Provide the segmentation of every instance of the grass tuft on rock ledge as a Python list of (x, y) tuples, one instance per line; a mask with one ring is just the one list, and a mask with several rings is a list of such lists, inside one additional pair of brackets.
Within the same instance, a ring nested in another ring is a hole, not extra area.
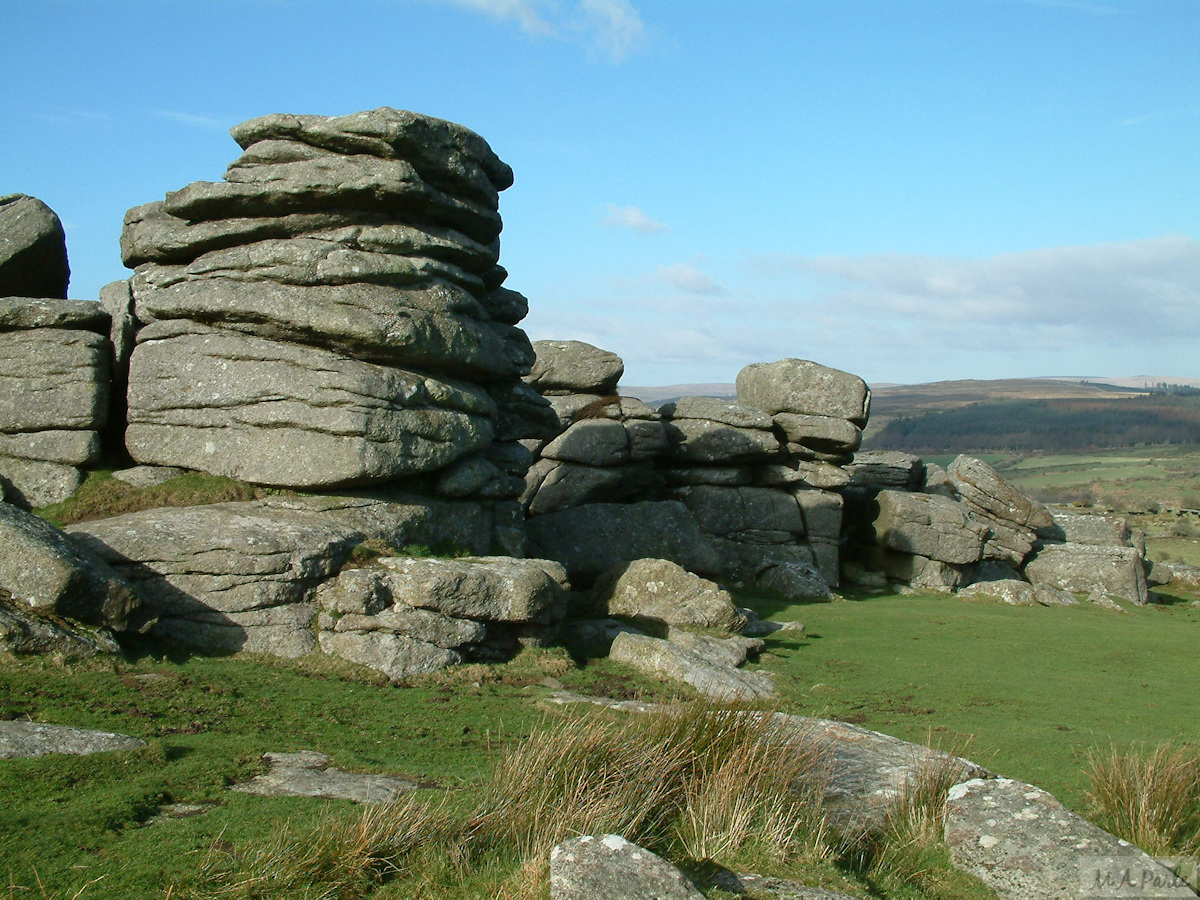
[(285, 493), (277, 489), (267, 488), (228, 478), (197, 472), (188, 472), (151, 487), (137, 488), (113, 477), (111, 470), (96, 470), (89, 473), (81, 487), (66, 501), (33, 510), (40, 516), (60, 528), (70, 524), (162, 507), (186, 507), (233, 501), (252, 500)]

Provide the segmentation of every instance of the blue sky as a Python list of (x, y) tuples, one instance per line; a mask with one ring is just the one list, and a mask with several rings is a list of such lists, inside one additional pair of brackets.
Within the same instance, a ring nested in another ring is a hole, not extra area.
[(59, 212), (67, 228), (73, 297), (94, 298), (103, 283), (127, 276), (116, 247), (124, 211), (196, 180), (217, 180), (239, 151), (226, 132), (236, 122), (271, 112), (342, 114), (387, 105), (450, 119), (478, 131), (515, 170), (517, 183), (500, 198), (505, 227), (501, 261), (532, 306), (524, 325), (533, 338), (577, 338), (616, 351), (626, 360), (626, 384), (730, 381), (746, 363), (796, 356), (855, 372), (874, 383), (1052, 375), (1200, 375), (1200, 2), (1196, 0), (801, 0), (741, 3), (696, 0), (1, 0), (0, 191), (37, 195)]

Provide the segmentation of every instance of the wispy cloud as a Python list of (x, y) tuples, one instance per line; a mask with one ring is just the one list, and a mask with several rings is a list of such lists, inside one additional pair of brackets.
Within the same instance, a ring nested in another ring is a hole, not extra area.
[(1162, 110), (1118, 120), (1117, 125), (1121, 127), (1132, 127), (1160, 120), (1191, 116), (1200, 114), (1200, 104), (1168, 110)]
[(898, 254), (851, 256), (774, 255), (748, 258), (732, 286), (717, 295), (704, 292), (708, 275), (690, 263), (664, 266), (632, 279), (610, 279), (610, 293), (566, 298), (557, 308), (535, 307), (526, 326), (557, 338), (579, 335), (624, 357), (630, 384), (731, 381), (741, 365), (790, 357), (807, 358), (878, 381), (929, 381), (949, 379), (1158, 371), (1200, 378), (1200, 241), (1185, 235), (1088, 246), (1067, 246), (974, 259)]
[(494, 19), (515, 21), (524, 33), (536, 37), (566, 40), (585, 46), (595, 55), (614, 63), (622, 62), (647, 43), (647, 30), (639, 12), (628, 0), (576, 0), (572, 2), (557, 0), (430, 0), (456, 6), (486, 15)]
[(154, 115), (182, 124), (198, 128), (223, 131), (229, 128), (231, 124), (212, 117), (171, 110), (156, 109), (152, 111)]
[(693, 294), (719, 296), (727, 294), (727, 289), (715, 279), (706, 273), (687, 263), (677, 263), (669, 266), (660, 266), (653, 274), (652, 278), (662, 282), (675, 289)]
[(1045, 8), (1074, 10), (1090, 14), (1103, 16), (1121, 14), (1126, 10), (1113, 3), (1093, 2), (1093, 0), (1007, 0), (1013, 2)]
[(614, 204), (606, 204), (603, 222), (604, 226), (626, 228), (642, 234), (660, 233), (670, 231), (670, 227), (666, 223), (653, 219), (636, 206), (620, 207)]

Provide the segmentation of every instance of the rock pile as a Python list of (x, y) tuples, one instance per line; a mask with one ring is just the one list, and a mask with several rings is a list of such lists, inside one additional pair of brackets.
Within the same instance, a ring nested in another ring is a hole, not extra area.
[(528, 340), (516, 326), (528, 309), (524, 297), (501, 286), (507, 274), (499, 265), (498, 192), (512, 184), (512, 173), (479, 135), (453, 123), (383, 107), (343, 117), (269, 115), (242, 123), (230, 131), (245, 152), (227, 168), (224, 182), (196, 182), (127, 214), (121, 244), (125, 263), (136, 269), (129, 287), (138, 335), (129, 359), (126, 446), (137, 462), (200, 470), (267, 485), (306, 488), (374, 484), (438, 472), (428, 491), (456, 496), (515, 497), (527, 457), (505, 444), (523, 436), (508, 413), (534, 358)]
[(618, 502), (655, 497), (661, 484), (654, 470), (654, 461), (666, 448), (667, 442), (660, 416), (639, 400), (619, 397), (615, 390), (625, 367), (618, 356), (578, 341), (540, 341), (533, 344), (536, 356), (532, 372), (524, 380), (547, 399), (557, 421), (545, 440), (526, 440), (526, 445), (538, 458), (527, 474), (522, 501), (530, 516), (543, 515), (595, 502)]
[(950, 591), (971, 588), (966, 594), (994, 596), (1014, 605), (1055, 605), (1076, 603), (1078, 593), (1100, 600), (1113, 597), (1142, 605), (1148, 601), (1145, 555), (1123, 520), (1050, 510), (1018, 491), (985, 462), (961, 455), (946, 470), (922, 464), (918, 457), (896, 453), (860, 454), (849, 467), (851, 483), (846, 489), (852, 552), (859, 561), (897, 581), (923, 590)]
[[(543, 555), (562, 560), (573, 574), (597, 575), (613, 564), (648, 557), (670, 558), (697, 573), (741, 584), (760, 583), (791, 597), (828, 595), (828, 584), (837, 585), (842, 499), (832, 490), (850, 481), (841, 466), (858, 443), (870, 395), (861, 379), (801, 359), (747, 368), (741, 376), (754, 403), (690, 396), (663, 405), (658, 411), (614, 393), (624, 367), (617, 356), (580, 342), (543, 341), (536, 343), (537, 361), (527, 381), (545, 395), (559, 416), (559, 434), (550, 441), (526, 443), (539, 458), (527, 475), (525, 499), (532, 543)], [(638, 512), (620, 508), (636, 500)]]

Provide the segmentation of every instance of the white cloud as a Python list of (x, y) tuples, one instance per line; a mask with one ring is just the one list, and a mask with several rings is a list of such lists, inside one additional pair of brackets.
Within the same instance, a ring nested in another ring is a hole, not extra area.
[(579, 4), (580, 24), (584, 32), (591, 35), (595, 51), (607, 57), (615, 63), (625, 60), (644, 43), (646, 36), (645, 26), (636, 8), (627, 0), (582, 0)]
[(708, 274), (686, 263), (677, 263), (669, 266), (661, 266), (656, 269), (652, 278), (678, 290), (693, 294), (718, 296), (728, 294), (727, 289)]
[[(1152, 370), (1181, 377), (1200, 377), (1200, 241), (1182, 235), (1090, 246), (1067, 246), (974, 259), (895, 254), (856, 256), (779, 256), (750, 258), (726, 288), (690, 262), (667, 266), (627, 279), (609, 279), (609, 292), (587, 291), (533, 307), (526, 328), (556, 338), (579, 337), (623, 356), (631, 384), (731, 381), (742, 365), (788, 357), (808, 358), (880, 382), (918, 382), (953, 379), (1138, 373)], [(594, 286), (604, 279), (584, 279)]]
[(1200, 106), (1189, 106), (1168, 110), (1162, 110), (1138, 116), (1128, 117), (1117, 122), (1118, 127), (1133, 127), (1160, 120), (1191, 116), (1200, 113)]
[(620, 207), (611, 203), (606, 205), (603, 222), (604, 226), (626, 228), (642, 234), (659, 233), (670, 231), (670, 227), (665, 223), (653, 219), (636, 206)]
[(643, 45), (647, 39), (646, 28), (638, 10), (627, 0), (577, 0), (573, 2), (558, 0), (432, 0), (477, 12), (498, 20), (516, 21), (523, 32), (532, 36), (572, 41), (588, 47), (592, 53), (616, 63), (622, 62)]
[(152, 111), (155, 115), (181, 124), (204, 129), (225, 131), (231, 126), (227, 123), (212, 117), (171, 110), (156, 109)]

